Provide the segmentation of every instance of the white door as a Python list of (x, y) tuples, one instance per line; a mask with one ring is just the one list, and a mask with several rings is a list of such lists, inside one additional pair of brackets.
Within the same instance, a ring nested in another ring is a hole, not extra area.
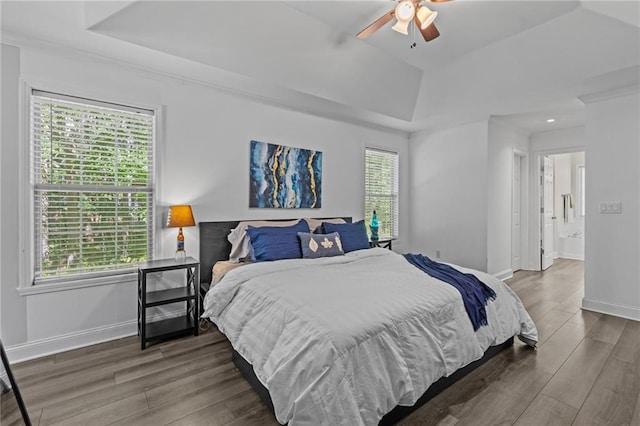
[(512, 229), (512, 271), (516, 271), (521, 269), (521, 256), (520, 252), (521, 242), (521, 162), (522, 157), (516, 154), (513, 161), (513, 186)]
[(542, 218), (541, 222), (542, 226), (541, 233), (542, 238), (541, 245), (541, 269), (545, 270), (553, 264), (553, 199), (554, 183), (553, 160), (549, 156), (545, 156), (543, 161), (542, 174), (542, 195), (541, 199), (542, 203), (541, 210)]

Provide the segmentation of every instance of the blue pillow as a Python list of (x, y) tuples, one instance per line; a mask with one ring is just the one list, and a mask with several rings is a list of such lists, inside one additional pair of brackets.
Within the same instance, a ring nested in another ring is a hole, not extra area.
[(303, 258), (313, 258), (328, 257), (340, 255), (344, 255), (339, 233), (335, 232), (330, 234), (317, 234), (298, 232)]
[(309, 227), (305, 221), (300, 221), (296, 225), (285, 227), (259, 227), (247, 226), (247, 234), (249, 235), (252, 251), (252, 257), (257, 261), (267, 261), (296, 258), (303, 258), (297, 233), (300, 232), (310, 232)]
[(369, 241), (365, 225), (364, 220), (353, 223), (336, 224), (324, 221), (322, 225), (325, 233), (339, 232), (343, 250), (346, 253), (357, 250), (370, 248)]

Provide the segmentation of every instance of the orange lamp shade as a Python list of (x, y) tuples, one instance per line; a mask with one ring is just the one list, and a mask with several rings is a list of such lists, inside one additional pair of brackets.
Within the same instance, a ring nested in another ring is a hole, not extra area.
[(193, 215), (192, 210), (190, 205), (174, 205), (170, 207), (167, 222), (167, 227), (184, 227), (195, 226), (195, 221)]

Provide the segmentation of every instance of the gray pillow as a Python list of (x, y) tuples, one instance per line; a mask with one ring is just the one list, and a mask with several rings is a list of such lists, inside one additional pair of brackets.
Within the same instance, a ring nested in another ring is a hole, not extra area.
[(301, 242), (302, 258), (315, 258), (336, 256), (340, 255), (344, 255), (339, 233), (335, 232), (328, 234), (315, 234), (302, 232), (298, 232), (298, 236)]

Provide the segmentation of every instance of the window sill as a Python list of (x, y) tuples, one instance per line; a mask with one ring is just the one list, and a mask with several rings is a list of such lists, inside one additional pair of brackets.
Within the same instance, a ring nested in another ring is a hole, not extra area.
[(28, 296), (47, 293), (74, 290), (84, 288), (118, 284), (133, 283), (137, 283), (137, 276), (136, 272), (130, 272), (128, 273), (88, 278), (80, 280), (69, 280), (61, 282), (43, 283), (17, 289), (19, 296)]

